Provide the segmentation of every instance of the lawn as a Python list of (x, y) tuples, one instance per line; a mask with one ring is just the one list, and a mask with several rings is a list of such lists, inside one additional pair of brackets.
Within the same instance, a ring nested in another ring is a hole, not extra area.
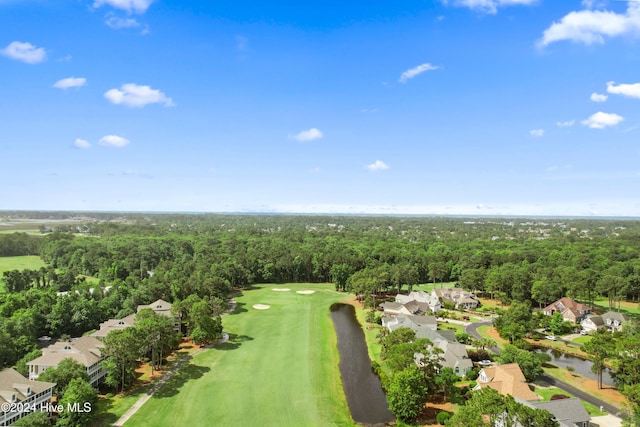
[[(302, 284), (260, 285), (236, 298), (238, 306), (235, 312), (223, 318), (224, 329), (230, 334), (230, 340), (221, 346), (198, 354), (154, 395), (125, 425), (130, 426), (168, 426), (172, 425), (209, 426), (231, 426), (254, 425), (274, 426), (331, 425), (353, 425), (342, 387), (338, 365), (339, 359), (329, 308), (332, 303), (342, 300), (346, 297), (331, 290), (332, 285)], [(313, 288), (317, 292), (312, 295), (300, 295), (294, 291)], [(253, 304), (268, 304), (269, 310), (255, 310)], [(277, 292), (271, 288), (286, 288), (291, 291)]]
[(2, 276), (5, 271), (30, 269), (31, 270), (37, 270), (42, 267), (46, 266), (39, 256), (17, 256), (13, 257), (0, 257), (0, 292), (5, 292), (5, 285), (2, 281)]
[[(640, 303), (636, 302), (621, 301), (619, 304), (620, 310), (623, 314), (640, 315)], [(594, 300), (594, 304), (599, 310), (603, 312), (612, 311), (618, 311), (618, 304), (616, 301), (616, 307), (612, 309), (609, 307), (609, 303), (607, 298), (603, 297), (601, 298), (597, 298)]]

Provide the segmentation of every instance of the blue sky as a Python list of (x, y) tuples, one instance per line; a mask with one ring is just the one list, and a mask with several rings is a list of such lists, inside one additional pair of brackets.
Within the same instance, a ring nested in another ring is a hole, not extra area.
[(0, 209), (244, 212), (248, 211), (500, 215), (640, 215), (640, 2), (560, 0), (425, 0), (349, 2), (322, 1), (34, 0), (0, 0), (0, 151), (2, 159)]

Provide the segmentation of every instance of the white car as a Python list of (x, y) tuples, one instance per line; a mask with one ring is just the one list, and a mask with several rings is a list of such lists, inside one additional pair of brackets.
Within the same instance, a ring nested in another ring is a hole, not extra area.
[(545, 338), (552, 341), (556, 341), (558, 339), (554, 336), (552, 335), (549, 335), (545, 336)]
[(479, 365), (484, 367), (491, 366), (493, 361), (486, 359), (478, 362)]

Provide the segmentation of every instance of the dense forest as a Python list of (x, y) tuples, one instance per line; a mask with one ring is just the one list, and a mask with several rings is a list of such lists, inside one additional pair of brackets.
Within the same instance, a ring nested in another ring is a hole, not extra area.
[(89, 214), (39, 213), (41, 221), (51, 220), (38, 236), (24, 233), (0, 234), (0, 256), (39, 255), (48, 265), (37, 270), (7, 271), (2, 278), (7, 292), (0, 294), (0, 366), (10, 366), (35, 348), (37, 336), (79, 335), (96, 328), (105, 319), (133, 314), (137, 306), (162, 298), (174, 303), (193, 295), (208, 299), (225, 299), (234, 288), (247, 288), (253, 283), (334, 282), (337, 289), (363, 296), (405, 290), (418, 283), (457, 281), (464, 288), (496, 297), (507, 303), (513, 301), (530, 301), (533, 306), (542, 306), (564, 295), (588, 302), (598, 295), (607, 296), (612, 307), (621, 299), (640, 300), (640, 221), (583, 219), (484, 219), (417, 217), (393, 217), (167, 214)]

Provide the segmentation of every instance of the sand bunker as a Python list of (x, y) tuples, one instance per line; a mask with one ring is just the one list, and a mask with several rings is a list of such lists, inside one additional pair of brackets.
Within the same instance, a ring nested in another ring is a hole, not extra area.
[(302, 291), (298, 291), (295, 293), (306, 295), (314, 294), (316, 292), (313, 290), (300, 290)]
[(283, 292), (290, 291), (290, 289), (288, 288), (272, 288), (273, 291)]
[(270, 308), (270, 306), (265, 304), (256, 304), (252, 306), (255, 309), (262, 310), (266, 310)]

